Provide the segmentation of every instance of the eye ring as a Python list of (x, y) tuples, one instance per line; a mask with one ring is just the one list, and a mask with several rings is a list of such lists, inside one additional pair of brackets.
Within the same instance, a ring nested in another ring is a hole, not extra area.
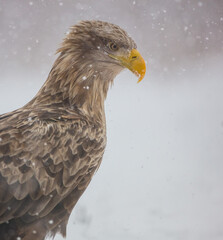
[(110, 42), (109, 44), (109, 48), (113, 51), (117, 51), (119, 48), (117, 44), (113, 42)]

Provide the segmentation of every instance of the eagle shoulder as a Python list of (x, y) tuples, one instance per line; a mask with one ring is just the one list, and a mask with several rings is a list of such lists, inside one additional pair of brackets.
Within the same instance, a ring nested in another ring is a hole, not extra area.
[[(16, 217), (22, 216), (26, 219), (43, 217), (50, 213), (52, 209), (71, 193), (78, 192), (83, 192), (89, 183), (94, 173), (100, 164), (104, 151), (106, 143), (105, 126), (92, 123), (77, 114), (71, 116), (65, 112), (59, 114), (54, 111), (46, 115), (42, 112), (35, 113), (28, 111), (18, 111), (11, 115), (3, 115), (0, 119), (1, 126), (0, 129), (0, 211), (0, 222), (4, 222)], [(64, 202), (66, 206), (74, 206), (77, 200), (77, 196), (73, 196), (74, 201), (72, 203), (72, 193), (70, 200)], [(7, 210), (6, 205), (13, 211)], [(22, 202), (26, 202), (25, 209)]]

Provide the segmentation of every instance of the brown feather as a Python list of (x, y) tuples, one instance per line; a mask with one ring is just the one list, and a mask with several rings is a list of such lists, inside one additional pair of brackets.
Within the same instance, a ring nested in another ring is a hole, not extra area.
[(66, 38), (58, 51), (59, 55), (53, 66), (45, 83), (35, 97), (23, 107), (15, 111), (0, 116), (0, 232), (1, 240), (12, 240), (18, 237), (24, 240), (43, 240), (48, 233), (54, 235), (59, 231), (64, 237), (66, 233), (66, 225), (71, 211), (87, 187), (96, 171), (100, 165), (106, 144), (106, 128), (104, 108), (104, 101), (114, 77), (124, 68), (111, 60), (107, 62), (108, 57), (105, 53), (108, 41), (118, 41), (128, 50), (136, 46), (133, 40), (119, 27), (108, 23), (97, 21), (85, 21), (71, 28), (70, 34)]

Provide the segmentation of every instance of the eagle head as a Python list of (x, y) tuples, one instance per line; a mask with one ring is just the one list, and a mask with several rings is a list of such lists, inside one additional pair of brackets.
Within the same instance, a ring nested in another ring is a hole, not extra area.
[(80, 23), (71, 27), (69, 32), (64, 40), (62, 47), (59, 51), (66, 51), (69, 53), (74, 52), (75, 54), (74, 60), (83, 63), (80, 65), (85, 66), (92, 67), (96, 69), (102, 73), (104, 72), (108, 73), (109, 72), (115, 76), (122, 70), (126, 67), (139, 77), (138, 83), (142, 80), (145, 74), (146, 68), (145, 62), (144, 60), (136, 48), (137, 48), (136, 44), (132, 38), (122, 29), (118, 26), (107, 22), (99, 21), (81, 21)]
[(104, 101), (107, 95), (107, 92), (116, 75), (126, 68), (130, 70), (139, 77), (138, 82), (142, 80), (145, 74), (146, 68), (145, 61), (137, 50), (136, 45), (132, 38), (122, 29), (118, 26), (113, 24), (101, 21), (83, 21), (71, 27), (58, 51), (59, 55), (55, 62), (45, 83), (35, 98), (29, 103), (33, 105), (52, 105), (74, 107), (85, 114), (98, 119), (104, 121)]

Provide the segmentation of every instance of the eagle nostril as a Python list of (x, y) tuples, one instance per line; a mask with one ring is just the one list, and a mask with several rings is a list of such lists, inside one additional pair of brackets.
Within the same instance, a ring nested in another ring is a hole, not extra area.
[(132, 59), (136, 59), (138, 57), (136, 56), (132, 56)]

